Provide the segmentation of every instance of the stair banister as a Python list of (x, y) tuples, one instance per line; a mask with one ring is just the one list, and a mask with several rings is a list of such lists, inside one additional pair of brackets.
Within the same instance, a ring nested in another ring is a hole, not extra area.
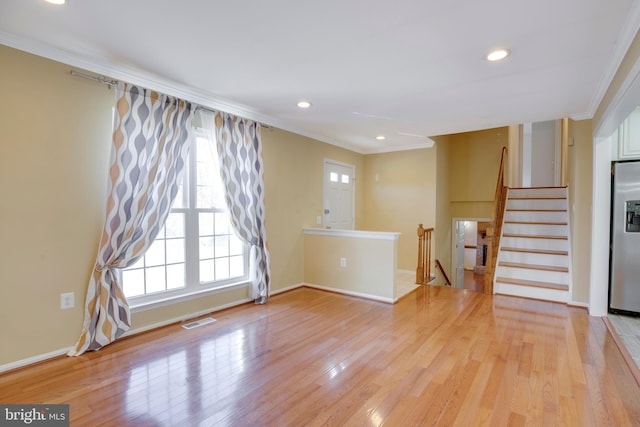
[(489, 226), (486, 231), (487, 239), (487, 254), (484, 279), (484, 293), (489, 294), (493, 294), (493, 282), (497, 260), (497, 256), (506, 201), (507, 188), (504, 184), (504, 173), (507, 148), (503, 146), (502, 151), (500, 165), (495, 192), (492, 219)]
[(418, 260), (416, 272), (416, 284), (427, 284), (431, 279), (431, 246), (432, 234), (434, 230), (433, 228), (424, 229), (423, 224), (419, 224), (417, 231), (418, 241)]

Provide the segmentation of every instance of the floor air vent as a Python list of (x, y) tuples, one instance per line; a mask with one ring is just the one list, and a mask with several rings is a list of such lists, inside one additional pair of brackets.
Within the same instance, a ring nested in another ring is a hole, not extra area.
[(182, 325), (183, 328), (188, 330), (208, 324), (212, 323), (216, 321), (217, 320), (211, 317), (206, 317), (208, 318), (199, 319), (199, 320), (183, 324)]

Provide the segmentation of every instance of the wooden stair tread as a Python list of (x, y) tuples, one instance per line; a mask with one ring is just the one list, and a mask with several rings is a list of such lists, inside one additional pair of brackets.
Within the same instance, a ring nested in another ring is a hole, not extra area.
[(515, 247), (502, 247), (501, 249), (504, 251), (516, 252), (529, 253), (540, 254), (557, 255), (568, 256), (568, 251), (551, 250), (541, 249), (513, 248)]
[(566, 196), (563, 196), (559, 197), (508, 197), (507, 201), (508, 200), (566, 200)]
[(528, 269), (549, 271), (562, 272), (568, 272), (568, 267), (561, 267), (542, 265), (529, 264), (508, 262), (502, 261), (497, 265), (504, 267), (519, 268)]
[(526, 286), (545, 288), (552, 289), (568, 291), (568, 285), (554, 283), (534, 281), (530, 280), (520, 279), (507, 278), (503, 277), (496, 277), (496, 282)]
[(505, 221), (505, 224), (517, 224), (538, 225), (555, 225), (564, 226), (568, 225), (567, 222), (555, 222), (535, 221)]
[(567, 236), (544, 235), (528, 235), (518, 234), (508, 233), (504, 233), (502, 237), (524, 238), (546, 239), (561, 240), (568, 240)]
[(527, 209), (511, 208), (507, 208), (506, 211), (509, 212), (567, 212), (567, 210), (565, 209)]
[(527, 190), (546, 189), (566, 189), (569, 187), (565, 186), (534, 186), (530, 187), (508, 187), (512, 190)]

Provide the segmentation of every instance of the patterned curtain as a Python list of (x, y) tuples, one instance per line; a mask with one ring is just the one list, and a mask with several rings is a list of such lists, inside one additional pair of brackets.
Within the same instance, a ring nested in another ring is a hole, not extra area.
[(164, 225), (177, 192), (189, 149), (188, 141), (195, 107), (187, 102), (134, 86), (120, 83), (118, 87), (114, 126), (106, 215), (99, 250), (87, 291), (84, 322), (80, 338), (68, 355), (80, 355), (86, 351), (97, 350), (119, 338), (130, 326), (130, 313), (117, 270), (130, 266), (142, 257)]
[(255, 122), (224, 113), (217, 112), (214, 116), (216, 139), (222, 178), (225, 188), (225, 196), (232, 225), (238, 237), (251, 247), (251, 298), (260, 304), (266, 303), (269, 297), (270, 285), (270, 258), (268, 249), (264, 219), (265, 219), (262, 147), (259, 124)]

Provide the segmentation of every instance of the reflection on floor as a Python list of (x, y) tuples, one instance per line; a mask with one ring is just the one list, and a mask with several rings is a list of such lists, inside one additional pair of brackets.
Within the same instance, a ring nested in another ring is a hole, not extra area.
[(610, 313), (607, 317), (616, 330), (628, 351), (640, 369), (640, 318), (619, 315), (615, 315)]
[(475, 274), (472, 270), (464, 270), (464, 289), (466, 289), (478, 292), (483, 292), (483, 280), (484, 276), (479, 274)]
[(397, 299), (413, 291), (420, 286), (415, 284), (416, 277), (415, 276), (415, 272), (407, 270), (396, 270), (394, 288), (394, 298)]
[[(394, 298), (396, 299), (400, 298), (417, 289), (420, 285), (415, 285), (415, 274), (413, 271), (405, 270), (397, 270), (395, 275), (394, 294)], [(476, 274), (472, 271), (466, 270), (464, 272), (464, 289), (479, 292), (483, 292), (483, 275)]]

